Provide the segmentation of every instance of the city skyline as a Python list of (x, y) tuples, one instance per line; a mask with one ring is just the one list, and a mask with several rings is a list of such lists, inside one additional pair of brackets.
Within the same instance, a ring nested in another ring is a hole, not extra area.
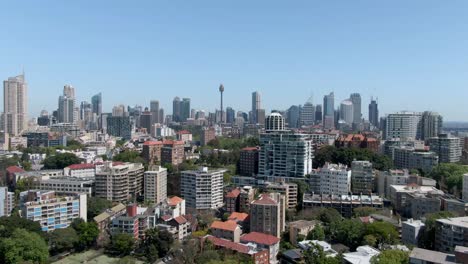
[(148, 106), (150, 99), (157, 99), (168, 114), (174, 95), (191, 98), (192, 108), (213, 111), (219, 107), (217, 88), (221, 82), (225, 85), (224, 106), (248, 112), (250, 106), (248, 98), (253, 90), (262, 93), (263, 108), (284, 110), (293, 105), (304, 104), (312, 91), (315, 105), (321, 102), (324, 94), (334, 91), (336, 105), (353, 93), (361, 93), (363, 117), (367, 117), (367, 107), (371, 97), (379, 98), (380, 115), (404, 110), (415, 111), (433, 111), (441, 113), (447, 121), (467, 121), (466, 112), (459, 109), (468, 94), (468, 82), (465, 78), (467, 66), (464, 56), (468, 39), (463, 33), (466, 23), (465, 13), (468, 3), (462, 2), (442, 3), (422, 1), (378, 4), (370, 1), (337, 4), (299, 2), (294, 5), (276, 2), (260, 3), (219, 3), (208, 1), (203, 3), (179, 5), (168, 3), (143, 2), (137, 6), (119, 3), (100, 2), (89, 6), (85, 3), (58, 3), (44, 10), (42, 3), (5, 3), (5, 9), (21, 10), (25, 18), (18, 22), (13, 13), (0, 18), (1, 23), (9, 26), (9, 34), (16, 44), (5, 42), (0, 44), (2, 78), (19, 75), (24, 67), (29, 87), (29, 117), (37, 117), (42, 109), (53, 110), (62, 88), (67, 83), (77, 88), (77, 102), (87, 101), (98, 92), (102, 92), (104, 111), (109, 112), (112, 107), (119, 104)]

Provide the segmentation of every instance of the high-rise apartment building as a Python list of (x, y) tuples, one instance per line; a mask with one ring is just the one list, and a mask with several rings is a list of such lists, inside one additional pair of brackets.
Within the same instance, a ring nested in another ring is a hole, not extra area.
[(313, 148), (312, 144), (312, 140), (310, 136), (305, 134), (294, 133), (284, 129), (284, 118), (278, 113), (273, 113), (267, 118), (266, 133), (260, 134), (259, 167), (259, 177), (272, 180), (280, 178), (303, 178), (312, 171)]
[(107, 162), (102, 170), (96, 173), (95, 180), (95, 196), (106, 199), (110, 201), (119, 202), (128, 201), (132, 196), (135, 197), (143, 193), (144, 171), (143, 165), (138, 163), (117, 163)]
[(180, 120), (186, 122), (188, 118), (190, 118), (191, 109), (190, 106), (190, 98), (183, 98), (180, 104), (181, 119), (183, 120)]
[(10, 192), (8, 191), (8, 187), (0, 187), (0, 217), (6, 216), (10, 216), (12, 209), (13, 211), (14, 205), (14, 197), (15, 193), (14, 192)]
[(439, 157), (439, 163), (455, 163), (460, 161), (462, 154), (462, 150), (461, 139), (457, 137), (454, 137), (448, 134), (441, 133), (437, 137), (429, 138), (428, 141), (430, 148), (430, 150), (436, 152)]
[(207, 167), (203, 167), (198, 170), (188, 171), (181, 171), (181, 195), (186, 201), (186, 206), (193, 209), (217, 209), (223, 206), (223, 175), (226, 170), (217, 170), (209, 171)]
[(152, 115), (153, 113), (149, 111), (144, 111), (140, 114), (139, 127), (141, 128), (145, 128), (147, 133), (150, 134), (153, 123), (152, 124), (153, 115)]
[(350, 100), (351, 100), (353, 107), (353, 124), (360, 124), (362, 121), (362, 116), (361, 101), (361, 97), (359, 93), (352, 93), (350, 96)]
[(144, 191), (145, 201), (151, 202), (155, 204), (159, 204), (167, 199), (167, 169), (160, 166), (155, 166), (149, 170), (144, 173)]
[(376, 127), (379, 127), (379, 114), (378, 105), (377, 101), (372, 98), (371, 99), (371, 103), (370, 101), (368, 112), (369, 118), (369, 122)]
[(108, 116), (106, 120), (107, 129), (107, 133), (110, 135), (117, 137), (121, 137), (125, 139), (131, 139), (132, 125), (129, 116)]
[(58, 104), (58, 122), (61, 123), (69, 123), (73, 124), (77, 123), (78, 119), (78, 114), (76, 111), (75, 93), (75, 89), (70, 85), (65, 85), (63, 91), (63, 95), (59, 97)]
[(387, 115), (385, 129), (384, 134), (384, 138), (387, 139), (397, 138), (404, 139), (420, 139), (421, 135), (421, 131), (420, 127), (422, 114), (418, 112), (409, 112), (405, 111), (403, 112), (399, 112), (392, 114)]
[(240, 152), (239, 167), (239, 174), (245, 176), (252, 176), (257, 175), (258, 171), (259, 155), (259, 149), (256, 147), (245, 147), (247, 148), (243, 148)]
[(351, 189), (353, 194), (372, 194), (374, 187), (374, 172), (372, 163), (368, 161), (353, 161), (351, 165)]
[(271, 235), (279, 238), (281, 234), (285, 228), (285, 197), (277, 193), (273, 193), (271, 194), (262, 194), (259, 199), (255, 200), (251, 203), (250, 214), (250, 232), (258, 232)]
[(27, 124), (28, 118), (27, 119), (28, 108), (27, 85), (25, 79), (24, 74), (18, 76), (9, 78), (3, 82), (4, 88), (4, 103), (3, 124), (5, 132), (11, 135), (16, 136), (18, 135), (27, 128)]
[(314, 170), (309, 180), (309, 184), (312, 192), (322, 194), (348, 195), (350, 191), (351, 183), (351, 172), (346, 166), (339, 164), (326, 164), (321, 168)]
[(437, 113), (428, 111), (424, 111), (422, 115), (421, 122), (421, 140), (428, 140), (429, 138), (436, 137), (442, 132), (442, 128), (443, 120), (442, 116)]
[(334, 128), (335, 121), (335, 117), (334, 98), (334, 94), (332, 91), (329, 95), (325, 95), (324, 97), (324, 101), (323, 108), (324, 106), (323, 113), (323, 122), (324, 122), (323, 126), (327, 129)]

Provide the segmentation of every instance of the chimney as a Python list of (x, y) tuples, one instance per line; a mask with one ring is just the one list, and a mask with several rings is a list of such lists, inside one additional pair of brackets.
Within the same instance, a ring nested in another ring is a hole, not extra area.
[(130, 217), (135, 217), (137, 214), (137, 205), (135, 204), (131, 204), (127, 206), (127, 216)]

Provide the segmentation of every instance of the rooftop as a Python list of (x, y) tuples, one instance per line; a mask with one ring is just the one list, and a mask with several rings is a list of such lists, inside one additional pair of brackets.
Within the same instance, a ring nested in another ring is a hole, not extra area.
[(23, 169), (17, 166), (8, 166), (10, 167), (6, 167), (8, 168), (6, 169), (8, 173), (13, 173), (26, 172)]
[(71, 170), (89, 169), (93, 169), (95, 168), (95, 164), (83, 163), (81, 164), (73, 164), (68, 166), (67, 168), (69, 168)]
[(468, 216), (464, 216), (466, 217), (461, 217), (442, 219), (438, 219), (437, 222), (438, 222), (455, 226), (466, 228), (468, 228)]
[(271, 235), (258, 232), (251, 232), (251, 233), (243, 235), (241, 238), (241, 241), (244, 242), (251, 242), (263, 245), (269, 245), (269, 246), (279, 243), (280, 239), (276, 237)]
[(241, 253), (248, 254), (250, 250), (248, 246), (238, 243), (230, 241), (225, 239), (221, 239), (213, 236), (208, 236), (207, 239), (212, 242), (215, 246), (221, 247), (233, 250)]
[(381, 254), (380, 253), (380, 251), (372, 247), (368, 246), (361, 246), (356, 249), (356, 252), (346, 253), (343, 254), (343, 258), (347, 261), (352, 264), (370, 264), (370, 260), (371, 260), (373, 256)]
[(239, 221), (243, 222), (244, 221), (249, 217), (249, 214), (245, 213), (233, 212), (228, 218), (228, 220)]
[(168, 205), (172, 206), (176, 206), (185, 200), (177, 196), (173, 196), (173, 197), (167, 199), (167, 201)]
[(430, 263), (451, 264), (456, 263), (455, 260), (455, 256), (450, 254), (440, 253), (442, 252), (428, 250), (420, 248), (413, 248), (412, 252), (410, 254), (410, 259), (424, 260)]
[(262, 194), (259, 199), (256, 200), (252, 202), (252, 204), (259, 205), (278, 205), (278, 203), (274, 200), (267, 194)]
[(229, 220), (225, 222), (219, 221), (215, 221), (211, 224), (210, 228), (213, 229), (218, 229), (230, 231), (235, 231), (238, 227), (237, 223), (235, 221)]
[(228, 198), (237, 198), (239, 195), (240, 194), (240, 190), (237, 188), (236, 188), (231, 191), (227, 193), (225, 197)]

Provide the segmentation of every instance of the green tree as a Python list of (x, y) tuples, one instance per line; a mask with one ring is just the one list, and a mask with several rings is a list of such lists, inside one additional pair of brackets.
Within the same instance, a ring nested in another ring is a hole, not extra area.
[(304, 193), (305, 193), (309, 190), (309, 186), (306, 182), (301, 180), (297, 180), (292, 183), (296, 183), (298, 187), (297, 201), (298, 201), (296, 208), (298, 211), (302, 210), (303, 206), (303, 199)]
[(374, 222), (366, 225), (366, 235), (373, 235), (376, 239), (377, 245), (386, 244), (386, 245), (390, 245), (394, 244), (398, 241), (399, 237), (399, 234), (395, 227), (391, 224), (387, 222), (380, 221), (376, 221)]
[(111, 242), (108, 247), (108, 251), (115, 255), (123, 256), (127, 256), (128, 255), (134, 250), (135, 246), (135, 238), (131, 235), (127, 233), (121, 233), (119, 234), (113, 235), (111, 238)]
[(19, 228), (23, 229), (27, 231), (36, 233), (40, 235), (44, 234), (43, 233), (41, 229), (41, 226), (39, 222), (35, 222), (18, 216), (17, 215), (13, 215), (9, 217), (3, 216), (5, 217), (0, 217), (0, 237), (8, 237), (12, 236), (13, 231)]
[(203, 264), (208, 263), (211, 261), (217, 261), (221, 260), (221, 257), (219, 253), (215, 250), (205, 250), (199, 255), (195, 261), (198, 264)]
[(341, 262), (339, 258), (337, 257), (327, 257), (321, 246), (313, 244), (309, 245), (311, 246), (308, 250), (304, 251), (304, 260), (306, 264), (314, 264), (318, 263), (323, 264), (340, 264)]
[(0, 262), (5, 264), (14, 263), (23, 263), (27, 262), (38, 263), (46, 263), (48, 259), (49, 255), (47, 244), (41, 236), (35, 233), (20, 228), (14, 230), (11, 236), (0, 239)]
[(95, 243), (97, 238), (99, 235), (99, 230), (97, 224), (93, 222), (84, 222), (80, 217), (79, 219), (75, 219), (72, 223), (72, 228), (75, 229), (78, 235), (78, 241), (75, 246), (76, 249), (80, 251), (87, 249)]
[(159, 230), (154, 228), (146, 231), (145, 238), (143, 242), (143, 248), (145, 252), (145, 256), (147, 257), (148, 261), (153, 262), (159, 258), (166, 256), (169, 251), (170, 251), (171, 247), (174, 242), (173, 236), (169, 232), (165, 230)]
[(354, 217), (364, 217), (368, 216), (377, 212), (377, 210), (375, 208), (371, 207), (358, 207), (353, 209), (353, 213)]
[(87, 217), (88, 219), (92, 219), (96, 216), (103, 212), (107, 209), (112, 207), (112, 202), (106, 199), (97, 197), (88, 197), (87, 202)]
[(447, 211), (442, 211), (435, 213), (426, 215), (425, 227), (423, 232), (418, 239), (420, 240), (418, 242), (420, 247), (431, 250), (432, 249), (434, 249), (435, 244), (435, 236), (436, 220), (441, 219), (450, 218), (456, 216), (452, 213)]
[(75, 154), (71, 153), (58, 153), (58, 154), (51, 156), (47, 157), (43, 162), (44, 166), (44, 169), (62, 169), (70, 165), (75, 164), (79, 164), (80, 160)]
[(141, 157), (139, 152), (131, 150), (126, 150), (122, 152), (113, 157), (113, 161), (127, 162), (138, 163), (146, 164), (146, 161)]
[(326, 146), (319, 149), (316, 154), (314, 158), (314, 168), (321, 167), (327, 162), (344, 164), (350, 167), (353, 160), (367, 160), (372, 162), (374, 167), (379, 170), (386, 170), (391, 169), (393, 165), (391, 160), (389, 157), (376, 153), (370, 151), (366, 149), (350, 148), (337, 148), (333, 146)]
[(377, 239), (374, 235), (368, 234), (370, 235), (365, 235), (363, 239), (363, 244), (368, 245), (372, 247), (375, 247), (377, 244)]
[(386, 251), (382, 251), (379, 255), (375, 256), (371, 259), (371, 264), (408, 264), (409, 262), (409, 254), (410, 253), (399, 250), (384, 250)]
[(323, 241), (325, 238), (325, 234), (324, 230), (321, 225), (317, 225), (319, 224), (315, 225), (314, 229), (310, 231), (307, 235), (306, 239), (309, 240), (316, 240)]
[(462, 191), (463, 179), (463, 175), (468, 173), (468, 166), (461, 165), (453, 163), (442, 163), (435, 167), (428, 176), (434, 179), (438, 182), (440, 186), (439, 186), (442, 190), (447, 191), (453, 194), (458, 194), (461, 189)]
[(364, 224), (359, 221), (355, 219), (343, 219), (345, 220), (332, 222), (329, 228), (334, 232), (330, 233), (335, 236), (336, 241), (345, 245), (349, 247), (353, 250), (361, 244), (365, 229)]
[(77, 233), (73, 228), (69, 227), (68, 228), (62, 229), (57, 229), (47, 234), (48, 242), (49, 240), (50, 251), (52, 255), (53, 255), (74, 249), (74, 245), (77, 243), (79, 239)]
[(335, 209), (333, 208), (321, 208), (321, 209), (318, 216), (318, 220), (322, 221), (321, 222), (329, 224), (336, 221), (340, 221), (342, 218), (341, 214)]

